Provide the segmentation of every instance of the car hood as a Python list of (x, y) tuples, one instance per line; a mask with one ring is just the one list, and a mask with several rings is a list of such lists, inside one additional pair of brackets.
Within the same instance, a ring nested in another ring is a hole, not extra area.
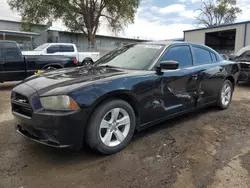
[(108, 79), (113, 79), (122, 77), (134, 71), (128, 71), (119, 69), (99, 67), (78, 67), (76, 68), (69, 68), (46, 72), (39, 75), (30, 77), (23, 81), (23, 83), (28, 85), (37, 91), (39, 95), (53, 95), (58, 94), (64, 92), (69, 92), (73, 90), (82, 86), (85, 86), (93, 84), (93, 82), (104, 82)]

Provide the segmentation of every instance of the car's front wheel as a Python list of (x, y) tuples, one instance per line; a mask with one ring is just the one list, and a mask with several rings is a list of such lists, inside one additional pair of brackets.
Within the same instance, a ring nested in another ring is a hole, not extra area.
[(122, 100), (112, 100), (99, 105), (94, 111), (88, 124), (86, 132), (86, 141), (89, 146), (93, 149), (104, 154), (111, 154), (116, 153), (120, 151), (126, 147), (132, 138), (135, 128), (136, 121), (135, 120), (135, 114), (133, 108), (126, 102)]
[(223, 110), (228, 108), (231, 102), (233, 93), (233, 88), (232, 84), (229, 80), (225, 80), (221, 88), (221, 90), (219, 95), (218, 100), (217, 102), (219, 107)]

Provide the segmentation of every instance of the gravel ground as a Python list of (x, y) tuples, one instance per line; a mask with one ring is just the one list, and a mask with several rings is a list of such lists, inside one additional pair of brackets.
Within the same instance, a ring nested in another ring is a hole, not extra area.
[(59, 188), (74, 187), (78, 188), (97, 187), (103, 188), (108, 187), (144, 187), (142, 188), (151, 187), (158, 188), (163, 187), (184, 188), (224, 188), (249, 188), (250, 182), (250, 121), (249, 117), (250, 107), (250, 84), (241, 84), (236, 89), (231, 107), (228, 110), (220, 111), (215, 108), (209, 108), (174, 119), (158, 125), (136, 134), (128, 147), (123, 151), (115, 155), (109, 156), (100, 156), (85, 147), (83, 151), (79, 152), (66, 149), (57, 149), (51, 148), (35, 143), (20, 136), (14, 131), (15, 121), (10, 112), (10, 91), (15, 83), (5, 83), (0, 85), (0, 182), (0, 188)]

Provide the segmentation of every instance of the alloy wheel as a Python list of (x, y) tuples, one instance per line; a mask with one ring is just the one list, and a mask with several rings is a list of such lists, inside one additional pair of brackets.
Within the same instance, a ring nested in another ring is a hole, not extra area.
[(221, 95), (221, 100), (223, 105), (226, 106), (230, 103), (232, 94), (232, 90), (229, 84), (225, 84), (223, 87)]
[(100, 138), (104, 145), (111, 147), (114, 147), (118, 145), (123, 142), (126, 138), (129, 132), (130, 128), (130, 117), (127, 111), (121, 108), (114, 108), (104, 115), (104, 116), (100, 124), (99, 133)]

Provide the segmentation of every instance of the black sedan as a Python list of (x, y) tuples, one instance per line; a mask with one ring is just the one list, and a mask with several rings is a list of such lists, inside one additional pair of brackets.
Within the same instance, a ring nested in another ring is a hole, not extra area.
[(169, 118), (202, 108), (209, 105), (216, 105), (223, 109), (229, 108), (239, 69), (237, 64), (223, 59), (217, 52), (205, 46), (196, 44), (178, 42), (150, 42), (148, 43), (130, 44), (117, 49), (100, 58), (93, 66), (57, 70), (30, 77), (25, 80), (13, 89), (11, 97), (12, 111), (18, 122), (16, 128), (18, 133), (37, 142), (47, 145), (60, 148), (68, 147), (79, 149), (84, 142), (97, 151), (106, 154), (112, 154), (120, 151), (128, 145), (135, 131), (154, 125)]

